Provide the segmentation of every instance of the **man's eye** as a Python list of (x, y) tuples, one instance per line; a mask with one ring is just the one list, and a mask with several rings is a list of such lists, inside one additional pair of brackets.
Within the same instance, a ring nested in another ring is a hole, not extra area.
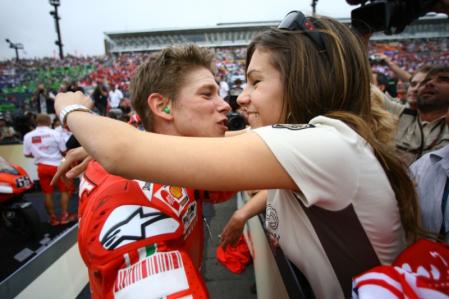
[(254, 80), (253, 85), (255, 86), (262, 81), (258, 80)]

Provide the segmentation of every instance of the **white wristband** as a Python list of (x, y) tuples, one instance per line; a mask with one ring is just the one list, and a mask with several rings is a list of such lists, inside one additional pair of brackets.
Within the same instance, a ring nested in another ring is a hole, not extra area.
[(92, 112), (90, 109), (83, 105), (79, 104), (74, 104), (72, 105), (66, 106), (60, 113), (59, 118), (63, 126), (66, 126), (66, 120), (69, 113), (76, 111), (82, 111), (92, 113)]

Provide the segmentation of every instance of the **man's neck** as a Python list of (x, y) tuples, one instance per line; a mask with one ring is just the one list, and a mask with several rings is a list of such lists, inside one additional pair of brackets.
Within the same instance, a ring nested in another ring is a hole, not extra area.
[(419, 114), (420, 120), (426, 122), (431, 122), (442, 117), (446, 115), (447, 111), (447, 108), (446, 108), (442, 110), (428, 112), (424, 112), (420, 111)]

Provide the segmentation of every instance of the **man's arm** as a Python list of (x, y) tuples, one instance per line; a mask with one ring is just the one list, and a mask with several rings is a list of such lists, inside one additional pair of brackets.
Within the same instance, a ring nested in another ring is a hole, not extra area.
[(23, 152), (24, 156), (28, 158), (32, 158), (34, 157), (31, 152), (29, 145), (29, 139), (27, 135), (25, 135), (23, 145)]
[(398, 103), (395, 103), (390, 97), (390, 96), (384, 93), (376, 86), (372, 84), (371, 85), (371, 95), (373, 99), (379, 101), (385, 110), (396, 116), (400, 116), (403, 111), (405, 108), (405, 106)]
[(405, 82), (409, 82), (410, 78), (411, 78), (411, 74), (403, 69), (389, 58), (389, 57), (383, 54), (379, 54), (379, 55), (385, 62), (388, 66), (396, 75), (401, 81)]

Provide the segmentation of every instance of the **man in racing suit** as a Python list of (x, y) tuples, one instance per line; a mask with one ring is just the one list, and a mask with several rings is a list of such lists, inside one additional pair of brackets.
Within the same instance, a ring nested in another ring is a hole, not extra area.
[[(204, 237), (202, 217), (202, 201), (219, 202), (232, 197), (231, 192), (211, 192), (127, 179), (107, 173), (97, 161), (91, 161), (81, 181), (79, 211), (80, 220), (78, 242), (82, 257), (88, 268), (92, 298), (208, 298), (207, 290), (199, 272), (202, 259)], [(139, 67), (131, 83), (132, 105), (139, 115), (146, 130), (164, 134), (187, 136), (211, 137), (224, 136), (226, 129), (226, 115), (231, 108), (219, 95), (212, 71), (212, 54), (208, 51), (192, 45), (167, 48), (153, 56)]]

